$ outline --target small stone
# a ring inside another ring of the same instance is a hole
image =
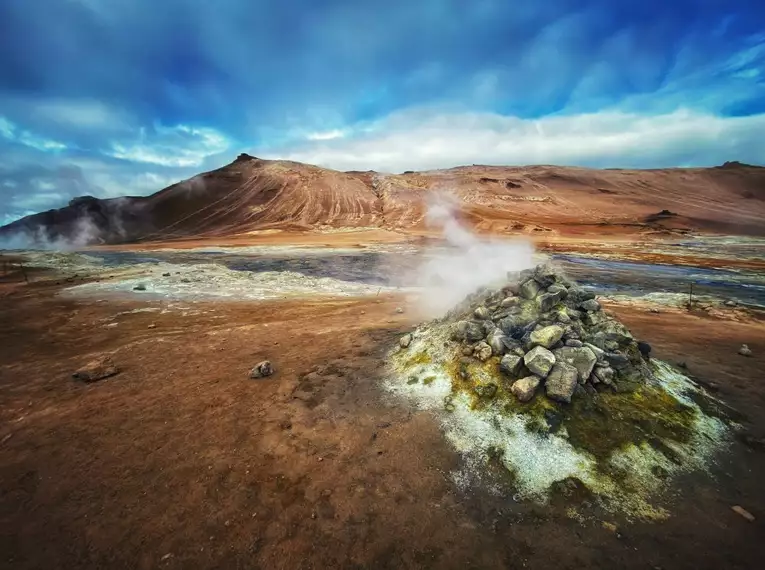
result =
[[[583,342],[580,340],[571,338],[565,341],[565,346],[570,347],[576,348],[580,348],[583,347]]]
[[[400,338],[399,343],[401,348],[405,349],[409,347],[412,341],[412,334],[409,333],[404,335]]]
[[[532,332],[530,336],[530,340],[533,345],[542,346],[549,349],[558,342],[562,338],[564,331],[562,327],[555,325],[551,325]]]
[[[651,308],[650,311],[651,313],[658,314],[661,312],[658,308]]]
[[[266,377],[272,375],[274,371],[273,367],[270,361],[264,360],[256,365],[250,372],[250,378],[255,379]]]
[[[519,401],[524,403],[530,401],[533,397],[535,392],[541,381],[541,380],[538,376],[532,375],[520,379],[513,383],[511,390],[518,400]]]
[[[630,363],[628,357],[624,354],[613,352],[607,352],[604,356],[606,361],[608,361],[611,366],[617,370],[622,370],[628,367]]]
[[[755,517],[751,513],[739,505],[736,505],[731,507],[732,510],[750,522],[755,522]]]
[[[163,555],[160,560],[163,561],[169,560],[169,559],[173,557],[173,555],[172,553],[168,553],[164,555]]]
[[[488,343],[492,350],[492,353],[496,355],[501,355],[505,353],[507,349],[506,339],[507,339],[500,329],[495,329],[488,337],[486,342]]]
[[[161,275],[164,277],[170,277],[172,273],[166,272]]]
[[[541,289],[540,285],[533,279],[529,279],[520,286],[519,295],[525,299],[531,300],[535,298]]]
[[[520,303],[520,299],[517,297],[505,297],[500,304],[500,309],[504,309],[516,306]]]
[[[474,353],[475,357],[482,362],[487,361],[492,355],[492,350],[490,346],[485,342],[480,342],[475,346]]]
[[[615,373],[613,369],[609,367],[598,367],[594,369],[591,379],[598,381],[592,384],[602,383],[606,385],[612,385]]]
[[[515,354],[506,354],[500,362],[500,370],[504,373],[513,377],[517,376],[523,363],[523,357]]]
[[[637,345],[639,350],[641,354],[645,359],[649,359],[652,348],[650,344],[644,341],[638,341]]]
[[[599,360],[603,360],[606,354],[604,350],[600,348],[599,348],[593,344],[585,341],[584,346],[585,346],[591,350],[595,355],[595,357]]]
[[[474,317],[479,320],[485,320],[490,318],[490,313],[489,311],[486,307],[483,306],[476,308],[474,312]]]
[[[747,344],[742,344],[741,348],[739,349],[738,354],[748,357],[752,357],[752,352],[750,348],[749,348]]]
[[[395,311],[398,314],[402,314],[404,313],[404,309],[401,307],[397,307]]]
[[[118,374],[120,370],[114,363],[110,355],[102,355],[88,363],[73,373],[73,378],[87,383],[95,382]]]
[[[555,269],[548,264],[539,264],[534,270],[533,279],[543,287],[547,288],[554,284],[557,279],[557,275]]]
[[[596,312],[600,310],[601,306],[597,301],[593,299],[589,299],[581,303],[580,306],[583,309],[588,312]]]
[[[477,384],[474,388],[475,393],[481,398],[490,399],[494,397],[497,391],[497,385],[493,383],[488,383],[484,384]]]
[[[554,365],[550,371],[545,383],[545,388],[547,397],[553,400],[565,403],[570,403],[572,396],[578,385],[578,373],[576,368],[564,362],[559,362]]]
[[[563,299],[563,293],[555,293],[547,292],[538,296],[537,299],[541,312],[546,312],[551,310],[557,304]]]
[[[524,355],[524,362],[527,368],[533,373],[545,379],[555,363],[555,356],[547,349],[541,346],[537,346]]]
[[[154,329],[158,326],[156,324],[152,323],[150,324],[149,324],[147,328],[150,329]]]
[[[737,302],[733,300],[729,300],[725,302],[725,305],[729,307],[733,307],[737,306]]]
[[[474,347],[471,345],[467,345],[462,348],[462,352],[463,356],[470,356],[472,355],[474,351]]]
[[[135,285],[133,288],[134,291],[146,291],[146,285],[142,283]]]

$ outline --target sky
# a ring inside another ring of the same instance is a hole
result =
[[[765,166],[765,2],[759,0],[237,0],[1,0],[0,5],[0,224],[33,212],[64,206],[74,196],[147,195],[175,182],[231,162],[242,151],[263,158],[296,160],[342,170],[397,172],[477,164],[550,164],[636,168],[716,165],[732,159]]]

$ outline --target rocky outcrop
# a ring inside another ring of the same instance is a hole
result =
[[[496,368],[497,383],[523,403],[532,399],[540,386],[544,386],[544,394],[550,399],[564,404],[581,395],[593,394],[597,390],[629,390],[652,376],[647,363],[650,353],[650,345],[636,341],[628,329],[604,311],[592,292],[579,287],[550,265],[544,265],[509,276],[510,282],[498,290],[483,290],[470,296],[448,314],[437,326],[452,326],[451,340],[456,343],[455,354],[464,355],[463,372],[469,362]],[[487,391],[481,387],[481,398],[487,398]],[[465,373],[462,379],[469,379],[470,375]]]

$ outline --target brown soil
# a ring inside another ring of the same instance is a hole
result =
[[[735,443],[709,476],[699,474],[682,481],[669,506],[673,516],[665,522],[631,524],[607,515],[578,522],[566,516],[565,503],[542,507],[488,494],[480,488],[463,495],[447,476],[460,459],[445,442],[433,418],[385,398],[376,383],[384,370],[384,353],[412,323],[394,310],[404,302],[396,298],[231,304],[192,304],[163,313],[124,313],[153,302],[68,300],[55,296],[55,285],[0,284],[0,437],[1,445],[0,550],[4,566],[16,568],[626,568],[756,568],[761,564],[765,510],[765,453]],[[694,315],[657,315],[619,308],[619,316],[669,361],[685,360],[691,373],[720,383],[722,397],[746,415],[748,430],[765,436],[764,326],[756,322],[717,321]],[[97,353],[112,352],[121,374],[89,386],[73,381],[70,374]],[[247,379],[250,367],[269,357],[278,371],[262,381]],[[730,509],[738,503],[758,518],[751,524]],[[756,355],[751,359],[735,355],[740,342],[747,342]]]

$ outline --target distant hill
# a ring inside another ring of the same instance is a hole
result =
[[[83,243],[122,243],[233,236],[261,230],[305,231],[318,228],[375,227],[412,232],[424,230],[425,202],[440,192],[448,192],[458,199],[463,220],[481,232],[504,234],[526,233],[540,236],[548,232],[570,234],[608,232],[694,231],[757,235],[765,235],[765,168],[730,162],[715,168],[636,170],[543,166],[514,167],[474,166],[394,175],[372,172],[342,172],[294,162],[261,160],[243,153],[231,164],[178,183],[147,197],[130,197],[102,200],[88,196],[74,199],[66,207],[29,216],[0,228],[0,238],[27,236],[53,241],[61,239]]]

